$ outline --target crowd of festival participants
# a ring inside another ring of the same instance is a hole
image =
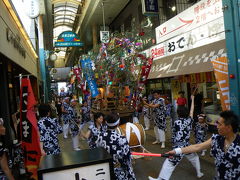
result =
[[[175,168],[185,156],[188,159],[196,170],[196,177],[204,179],[204,174],[201,169],[198,153],[199,151],[202,157],[206,154],[206,150],[210,148],[211,156],[215,159],[216,173],[216,179],[223,180],[240,180],[240,137],[238,133],[239,127],[239,118],[231,111],[224,111],[220,114],[220,118],[216,123],[218,134],[214,134],[207,141],[208,126],[206,122],[207,117],[203,112],[203,97],[195,89],[191,97],[194,100],[188,110],[187,105],[187,101],[182,90],[179,93],[179,98],[176,100],[177,106],[173,105],[168,98],[161,96],[160,91],[155,91],[148,95],[142,97],[142,108],[137,110],[133,115],[133,123],[139,123],[141,113],[146,132],[153,128],[156,140],[151,143],[156,145],[160,144],[159,148],[166,149],[166,132],[167,124],[170,124],[172,146],[173,150],[166,152],[170,156],[164,161],[163,166],[159,168],[160,172],[158,178],[148,177],[151,180],[169,180]],[[92,114],[91,109],[92,98],[89,96],[85,97],[81,105],[76,99],[64,95],[57,98],[56,102],[52,102],[48,104],[39,104],[37,109],[38,125],[41,151],[42,155],[61,154],[58,137],[62,133],[64,138],[71,138],[73,150],[80,151],[79,142],[80,137],[86,139],[90,148],[104,147],[113,157],[115,178],[119,180],[132,180],[136,179],[132,165],[132,161],[131,150],[128,144],[126,137],[121,135],[115,130],[118,126],[120,122],[120,118],[118,112],[112,112],[108,115],[104,116],[101,112]],[[3,171],[9,180],[14,180],[7,162],[5,149],[0,147],[0,164]],[[192,133],[195,140],[196,144],[190,145],[190,139]],[[0,135],[4,134],[3,125],[0,125]],[[83,127],[87,127],[88,131],[82,131]]]

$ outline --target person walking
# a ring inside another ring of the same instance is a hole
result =
[[[105,149],[112,155],[113,159],[114,170],[115,178],[117,180],[136,180],[135,175],[133,171],[131,160],[131,155],[129,146],[126,137],[121,135],[115,130],[118,125],[120,121],[120,116],[116,113],[111,113],[105,117],[106,122],[107,126],[107,131],[101,131],[93,125],[90,125],[89,129],[91,132],[91,136],[93,136],[96,141],[95,140],[96,146],[97,147],[101,147]]]
[[[95,113],[94,116],[94,126],[101,132],[105,132],[107,131],[107,127],[106,123],[104,119],[104,115],[102,113],[98,112],[99,113]],[[94,138],[96,137],[91,135],[91,131],[89,129],[88,132],[85,134],[82,133],[83,136],[88,140],[88,144],[91,150],[92,149],[97,147],[96,144],[96,140],[98,140]]]
[[[149,130],[150,128],[150,121],[151,117],[150,112],[150,108],[148,106],[144,105],[143,108],[143,115],[145,127],[144,131],[145,130]],[[144,98],[146,99],[148,97],[145,96]]]
[[[69,127],[71,131],[72,145],[74,150],[77,151],[82,150],[79,147],[79,136],[78,136],[80,131],[79,124],[80,122],[77,116],[77,113],[75,109],[77,103],[75,99],[72,99],[70,103],[70,107],[69,105],[67,112],[68,110],[68,114],[67,118],[69,123]]]
[[[154,99],[152,104],[148,104],[146,101],[146,99],[143,99],[143,104],[148,107],[151,108],[153,108],[155,113],[154,117],[154,121],[155,125],[154,130],[156,138],[156,141],[152,143],[155,144],[159,144],[161,141],[161,148],[165,148],[165,138],[166,120],[166,110],[165,101],[164,99],[160,97],[160,93],[159,91],[155,91],[153,92],[154,96]]]
[[[69,125],[68,112],[69,104],[70,102],[70,98],[68,97],[66,97],[65,96],[64,101],[62,105],[62,111],[63,127],[63,134],[65,139],[68,138],[69,129]]]
[[[216,173],[215,180],[239,180],[240,174],[240,136],[238,133],[239,131],[239,117],[231,111],[224,111],[220,113],[220,117],[217,122],[217,126],[218,134],[213,134],[211,138],[204,142],[200,144],[191,145],[186,147],[179,147],[166,153],[172,155],[179,154],[179,155],[197,152],[201,151],[205,149],[211,148],[211,154],[215,159]]]
[[[188,109],[187,108],[183,106],[179,106],[177,110],[178,118],[174,123],[172,140],[173,142],[173,148],[177,148],[184,147],[189,145],[190,135],[190,133],[192,129],[192,125],[193,121],[191,117],[189,117]],[[172,174],[172,173],[184,156],[184,154],[180,156],[166,159],[164,162],[158,178],[157,179],[150,177],[149,176],[149,180],[169,180]],[[195,168],[197,173],[197,177],[199,178],[203,176],[203,174],[200,170],[200,163],[198,155],[195,153],[190,153],[192,154],[187,154],[185,155],[189,161],[190,161]]]
[[[50,117],[51,109],[50,105],[46,104],[41,104],[38,109],[40,118],[38,122],[38,125],[40,137],[40,145],[42,153],[42,155],[46,155],[57,154],[61,153],[58,139],[58,134],[62,133],[62,128],[59,124],[58,120],[56,118],[52,118]]]

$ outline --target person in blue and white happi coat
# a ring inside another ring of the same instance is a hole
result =
[[[106,132],[107,130],[107,126],[104,119],[104,115],[102,113],[98,112],[94,114],[94,126],[101,132]],[[91,150],[92,149],[97,147],[96,144],[96,140],[98,139],[94,139],[97,137],[93,135],[92,136],[90,129],[84,137],[88,139],[88,143]]]
[[[173,150],[166,153],[171,155],[180,154],[178,155],[202,151],[203,149],[211,148],[211,155],[215,158],[216,172],[215,180],[239,180],[240,176],[240,135],[238,134],[239,130],[239,117],[231,111],[224,111],[220,113],[220,117],[217,122],[218,134],[213,134],[211,138],[201,144],[197,144],[181,148],[176,148]]]
[[[61,152],[60,149],[59,145],[58,134],[62,133],[62,128],[59,124],[59,122],[57,118],[50,118],[51,107],[47,104],[41,104],[38,109],[40,117],[39,122],[38,120],[38,125],[40,136],[40,142],[42,154],[46,154],[45,153],[48,155],[54,154],[58,154]]]
[[[68,109],[70,105],[69,106],[70,101],[70,97],[66,97],[65,96],[64,101],[62,105],[62,111],[63,127],[63,133],[65,140],[68,136],[69,130],[69,124],[68,113]]]
[[[108,128],[107,131],[101,131],[93,125],[89,125],[89,129],[91,132],[91,136],[93,136],[96,141],[95,140],[96,146],[97,147],[101,147],[105,149],[112,155],[114,168],[115,180],[136,180],[135,175],[133,171],[131,160],[131,155],[129,146],[126,137],[119,134],[115,129],[118,125],[120,121],[120,116],[116,113],[111,113],[105,117],[106,123]]]
[[[69,123],[69,127],[71,131],[72,142],[73,148],[75,151],[79,151],[80,150],[79,145],[79,136],[78,136],[80,131],[79,124],[80,122],[77,116],[77,113],[75,108],[77,103],[78,102],[74,99],[72,99],[70,103],[70,105],[67,110],[68,111],[68,115],[67,118]]]
[[[87,124],[91,124],[91,96],[90,96],[87,98],[88,99],[83,101],[83,105],[81,109],[82,118],[81,127],[82,127]]]
[[[161,148],[165,148],[165,139],[166,121],[166,110],[165,101],[164,99],[160,97],[160,91],[153,91],[154,99],[152,103],[150,104],[147,103],[145,98],[144,100],[143,98],[143,104],[148,107],[154,109],[154,123],[155,125],[154,130],[156,138],[156,141],[151,144],[159,144],[160,142],[162,143]]]
[[[194,129],[195,139],[196,144],[198,144],[203,143],[206,139],[208,128],[208,126],[206,122],[206,115],[204,114],[200,114],[196,117],[198,117],[198,122],[196,124]],[[202,150],[201,156],[204,156],[206,152],[206,150]]]
[[[143,108],[142,113],[143,111],[143,115],[145,127],[144,131],[145,130],[149,130],[150,128],[150,121],[151,117],[150,112],[150,108],[148,106],[144,105]],[[148,97],[145,96],[144,98],[146,99]]]
[[[173,132],[174,132],[172,137],[173,141],[173,148],[178,148],[185,147],[189,145],[190,135],[192,128],[193,118],[189,117],[189,113],[187,108],[183,106],[179,106],[177,110],[178,118],[174,123]],[[190,153],[192,154],[181,155],[177,157],[169,158],[165,160],[161,170],[158,178],[157,179],[150,177],[149,176],[149,180],[169,180],[172,174],[172,173],[184,156],[188,157],[187,158],[195,168],[197,173],[197,177],[199,178],[203,176],[203,174],[200,170],[200,162],[197,153]]]

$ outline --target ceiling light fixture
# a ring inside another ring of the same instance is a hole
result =
[[[176,6],[172,6],[171,9],[174,13],[176,10]]]

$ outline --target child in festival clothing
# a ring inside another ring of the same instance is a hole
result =
[[[206,115],[204,114],[200,114],[196,117],[198,117],[198,122],[197,122],[194,130],[195,136],[195,140],[197,145],[198,144],[203,143],[206,139],[208,129],[208,125],[206,123]],[[206,151],[207,150],[202,150],[201,156],[204,156]]]

